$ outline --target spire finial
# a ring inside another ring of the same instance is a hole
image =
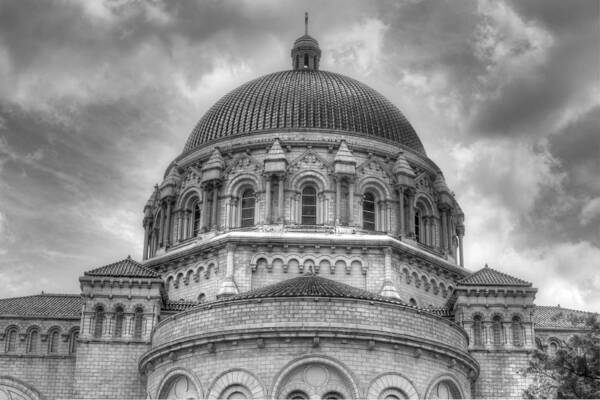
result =
[[[305,35],[308,35],[308,12],[305,12]]]

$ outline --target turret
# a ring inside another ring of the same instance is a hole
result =
[[[305,34],[297,39],[296,40],[291,51],[292,67],[295,70],[318,70],[320,61],[321,52],[317,40],[308,35],[308,13],[305,13]]]

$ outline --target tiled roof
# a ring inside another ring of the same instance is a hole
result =
[[[33,317],[72,318],[79,318],[83,304],[83,300],[80,295],[56,294],[41,294],[36,295],[21,297],[0,299],[0,316]]]
[[[198,304],[197,302],[185,301],[177,301],[167,300],[162,309],[162,311],[169,312],[177,312],[184,311]]]
[[[128,258],[111,264],[88,271],[83,274],[86,276],[96,276],[119,277],[148,278],[160,278],[159,274],[143,266],[138,262],[128,257]]]
[[[531,283],[490,268],[486,265],[484,268],[458,281],[458,285],[473,286],[522,286],[531,287]]]
[[[339,282],[312,274],[307,274],[302,276],[294,278],[253,290],[231,297],[225,298],[224,301],[246,299],[274,298],[289,297],[321,297],[340,298],[359,299],[376,301],[397,304],[412,308],[417,308],[409,305],[400,300],[383,296]],[[450,311],[445,308],[423,308],[423,310],[439,316],[450,317]]]
[[[534,323],[536,328],[580,329],[585,327],[585,320],[591,313],[582,311],[563,308],[556,306],[536,306],[534,310]]]
[[[425,154],[424,148],[414,129],[399,109],[383,96],[371,88],[353,79],[339,74],[316,70],[294,70],[273,73],[256,79],[244,84],[223,97],[202,117],[189,137],[183,152],[190,151],[209,142],[220,138],[262,131],[315,131],[306,135],[313,135],[317,140],[322,131],[335,131],[352,132],[389,140],[406,146],[420,153]]]

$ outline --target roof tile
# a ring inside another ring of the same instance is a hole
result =
[[[147,278],[160,278],[159,274],[143,266],[138,262],[128,257],[128,258],[111,264],[88,271],[83,274],[86,276],[97,276],[120,277]]]
[[[521,286],[532,287],[531,283],[496,270],[492,269],[486,265],[484,268],[464,278],[458,282],[459,285],[470,286]]]
[[[27,317],[74,318],[79,318],[83,304],[83,300],[80,295],[70,294],[42,294],[38,295],[0,299],[0,316],[7,317],[13,316],[18,317]]]
[[[586,318],[593,313],[563,308],[559,306],[536,306],[534,310],[534,323],[536,328],[572,329],[580,329],[584,327]]]

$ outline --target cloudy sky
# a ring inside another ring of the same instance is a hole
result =
[[[600,4],[598,0],[444,1],[203,1],[176,1],[0,0],[0,298],[45,292],[78,292],[78,276],[84,271],[131,255],[139,260],[142,247],[142,207],[170,161],[180,153],[190,131],[209,106],[229,90],[254,77],[290,67],[289,50],[294,39],[303,33],[303,13],[310,12],[310,33],[318,39],[323,50],[322,69],[343,73],[369,84],[396,103],[416,128],[430,157],[442,168],[466,215],[466,265],[477,270],[485,264],[531,281],[539,288],[537,303],[600,311]]]

